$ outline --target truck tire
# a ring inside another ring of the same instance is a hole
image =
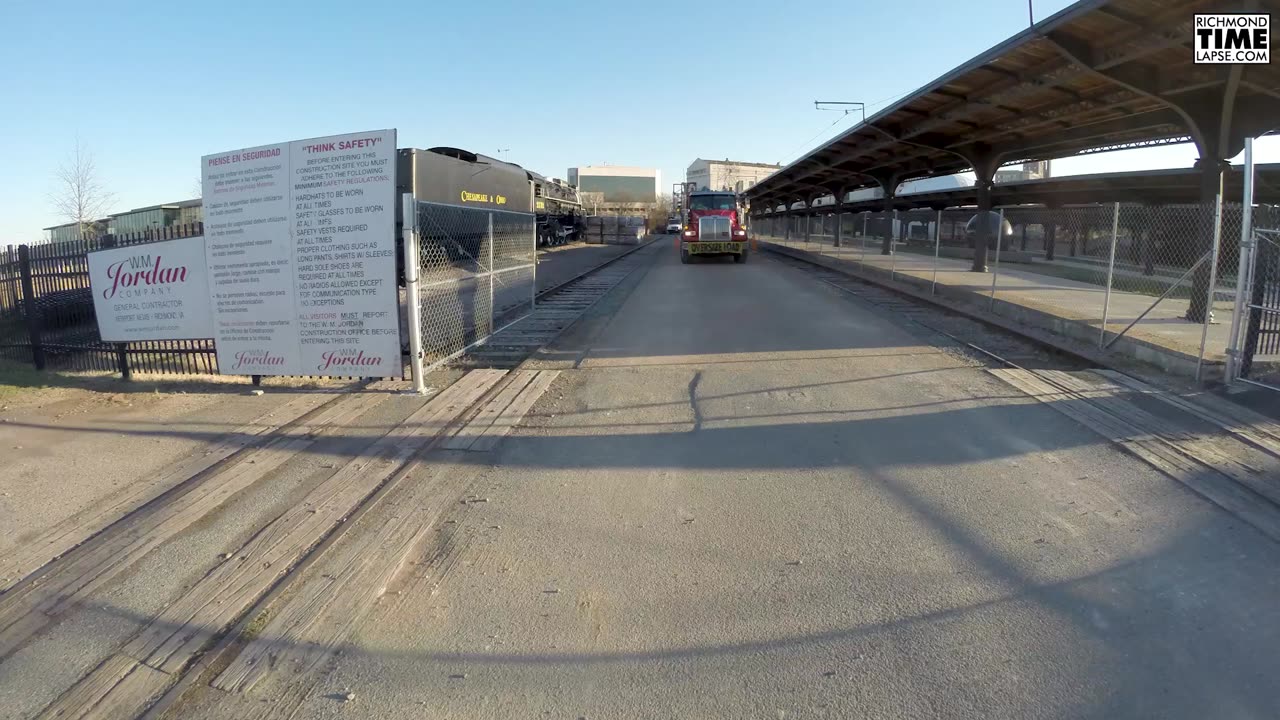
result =
[[[748,252],[745,248],[743,251],[733,256],[735,263],[746,263],[748,259]]]
[[[687,250],[680,250],[680,259],[682,264],[690,264],[692,259],[690,255]]]

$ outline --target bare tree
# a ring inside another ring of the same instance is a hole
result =
[[[97,221],[105,215],[113,196],[101,183],[92,154],[77,140],[73,154],[55,172],[55,189],[50,197],[54,208],[60,217],[71,223],[78,225],[81,233],[92,232]]]
[[[648,211],[648,220],[650,228],[665,228],[668,218],[673,211],[673,203],[671,194],[661,194],[656,197],[653,207]]]
[[[198,199],[202,198],[203,187],[202,184],[202,178],[196,177],[190,191],[192,198]]]

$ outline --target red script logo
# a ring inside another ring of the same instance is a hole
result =
[[[107,268],[107,278],[112,281],[111,287],[103,292],[104,298],[109,299],[115,297],[119,289],[142,286],[153,287],[185,282],[187,278],[187,267],[166,268],[162,266],[162,256],[156,255],[154,261],[150,255],[134,257],[114,263]]]
[[[235,358],[235,364],[232,369],[237,370],[247,366],[254,367],[262,367],[283,366],[285,361],[284,357],[277,355],[272,355],[269,351],[263,350],[244,350],[236,353]]]
[[[321,364],[316,368],[323,372],[332,369],[341,369],[346,368],[355,369],[380,366],[383,359],[379,356],[367,356],[362,350],[352,354],[341,354],[330,351],[322,353]]]

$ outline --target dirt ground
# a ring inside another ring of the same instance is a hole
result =
[[[352,384],[347,381],[265,381],[262,395],[251,395],[248,378],[142,376],[131,383],[104,375],[40,372],[8,364],[0,365],[0,555],[39,535],[57,523],[95,505],[130,492],[164,468],[202,450],[211,441],[235,429],[271,420],[272,411],[303,393],[337,391]]]
[[[230,432],[273,421],[272,412],[304,393],[332,393],[349,389],[353,383],[344,379],[264,378],[261,395],[252,395],[250,379],[242,376],[138,375],[127,383],[113,373],[72,373],[37,371],[25,364],[0,359],[0,555],[95,505],[130,494],[162,470],[204,450],[208,444]],[[629,247],[576,244],[539,251],[538,288],[552,287],[627,251]],[[440,374],[428,383],[443,388],[453,379]],[[0,563],[0,588],[6,583],[4,563]]]

